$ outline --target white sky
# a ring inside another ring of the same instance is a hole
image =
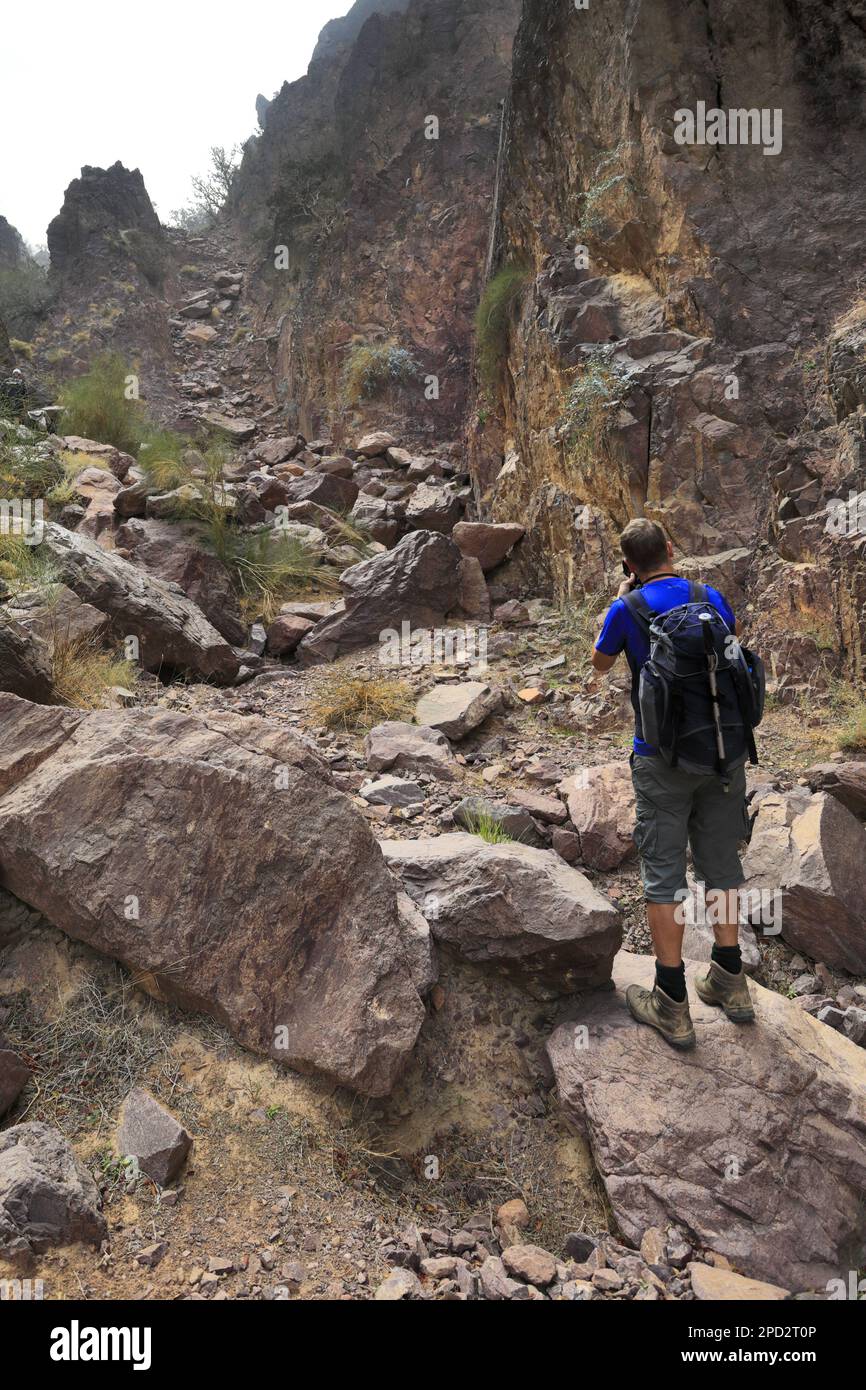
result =
[[[17,11],[21,21],[4,60],[0,96],[0,211],[31,244],[43,244],[48,223],[60,209],[65,188],[85,164],[104,167],[118,161],[141,170],[149,193],[162,219],[191,199],[190,177],[206,170],[211,145],[237,145],[258,129],[254,100],[259,92],[270,98],[283,82],[304,75],[321,27],[330,19],[348,13],[353,0],[246,0],[242,4],[213,0],[43,0],[32,8]],[[4,26],[8,40],[11,34],[8,14]]]

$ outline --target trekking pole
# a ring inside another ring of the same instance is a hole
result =
[[[718,685],[716,675],[719,658],[713,646],[708,617],[702,620],[705,650],[716,744],[721,774],[724,780],[726,792],[729,787],[726,765],[726,751],[721,720]]]

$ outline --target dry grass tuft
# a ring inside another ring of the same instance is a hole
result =
[[[325,678],[309,706],[312,722],[330,729],[353,730],[368,729],[381,722],[408,719],[415,704],[412,693],[406,682],[383,677],[361,678],[334,671]]]
[[[138,679],[138,670],[134,663],[124,660],[102,650],[90,638],[76,638],[69,640],[55,640],[53,655],[53,678],[55,695],[61,703],[82,709],[105,708],[109,702],[107,693],[114,687],[121,687],[134,693]]]

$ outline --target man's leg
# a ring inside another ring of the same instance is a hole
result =
[[[739,940],[739,886],[744,882],[738,847],[747,834],[745,766],[734,773],[728,793],[718,779],[709,780],[696,796],[689,830],[696,875],[706,883],[707,916],[715,937],[709,971],[696,978],[695,989],[704,1002],[720,1006],[733,1022],[751,1022],[755,1017],[742,962]]]
[[[650,991],[634,985],[627,992],[628,1007],[636,1019],[657,1029],[675,1048],[693,1047],[695,1038],[688,1007],[682,953],[684,922],[680,905],[686,884],[686,849],[692,784],[688,776],[667,767],[661,758],[634,757],[632,771],[636,800],[637,823],[634,838],[640,853],[648,922],[656,958],[655,987]]]

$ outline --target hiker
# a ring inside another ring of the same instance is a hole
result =
[[[0,395],[13,417],[19,419],[23,419],[27,396],[27,390],[25,380],[21,369],[15,368],[0,388]]]
[[[644,518],[631,521],[620,537],[625,577],[606,616],[591,658],[595,670],[607,673],[624,650],[631,670],[635,733],[631,762],[637,821],[634,836],[641,857],[641,873],[656,961],[654,989],[628,988],[627,1004],[634,1018],[657,1029],[671,1045],[685,1050],[695,1044],[682,958],[687,848],[690,844],[696,877],[705,883],[708,914],[715,936],[709,970],[694,981],[703,1002],[720,1006],[735,1023],[753,1021],[754,1013],[739,947],[739,888],[744,881],[738,846],[748,836],[745,763],[757,761],[753,733],[763,709],[763,669],[760,660],[737,642],[738,625],[728,603],[716,589],[680,578],[673,564],[673,548],[659,525]]]

